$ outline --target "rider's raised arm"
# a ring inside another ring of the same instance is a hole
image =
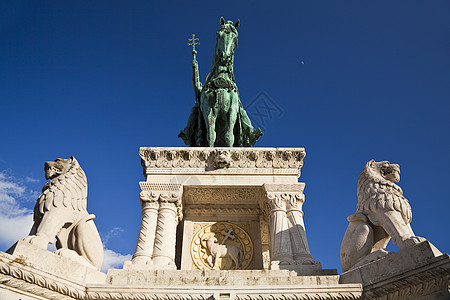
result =
[[[202,89],[202,83],[200,82],[199,75],[199,70],[198,63],[194,56],[194,59],[192,63],[193,73],[192,81],[193,87],[195,94],[196,98],[196,102],[199,101],[200,94]]]

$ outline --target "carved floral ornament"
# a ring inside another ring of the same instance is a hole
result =
[[[150,147],[146,148],[141,148],[139,154],[142,160],[141,163],[146,168],[226,168],[280,168],[289,169],[296,168],[300,169],[303,164],[303,160],[306,154],[303,148],[292,148],[288,149],[276,148],[271,149],[245,148],[200,148],[196,149],[188,148],[165,148]]]
[[[212,202],[216,203],[237,204],[252,204],[256,203],[256,199],[260,197],[261,193],[260,187],[244,187],[236,188],[216,187],[212,188],[204,187],[189,187],[184,193],[184,198],[185,204],[209,204]]]

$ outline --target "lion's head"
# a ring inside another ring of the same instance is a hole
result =
[[[377,162],[373,160],[372,160],[368,162],[367,167],[367,171],[372,173],[372,176],[377,177],[379,176],[385,180],[393,183],[395,182],[399,182],[400,180],[400,166],[397,164],[392,164],[387,161]]]
[[[394,183],[400,181],[400,166],[397,164],[392,164],[387,161],[377,162],[371,159],[365,166],[359,177],[358,184],[358,199],[357,212],[374,211],[381,209],[394,210],[400,212],[406,223],[411,223],[411,209],[407,200],[403,195],[402,189]]]
[[[215,163],[218,168],[226,168],[230,166],[231,162],[231,154],[229,150],[221,149],[216,149],[215,152],[214,159]]]
[[[74,164],[74,157],[69,157],[71,158],[67,159],[58,158],[53,161],[46,161],[44,165],[45,177],[47,180],[52,179],[58,176],[67,172],[70,167]]]

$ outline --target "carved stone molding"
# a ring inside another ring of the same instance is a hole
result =
[[[449,277],[449,273],[447,270],[436,268],[438,269],[431,270],[418,274],[413,275],[406,278],[377,287],[365,287],[365,290],[363,294],[363,299],[368,300],[382,300],[386,299],[393,300],[406,300],[418,298],[441,290],[448,290],[450,282]],[[450,296],[448,292],[446,296]]]
[[[210,170],[228,168],[287,169],[297,169],[300,177],[300,170],[303,164],[303,160],[306,154],[304,148],[195,148],[175,147],[171,148],[165,147],[141,147],[139,154],[141,158],[141,163],[144,168],[144,174],[148,173],[150,169],[163,169],[167,168],[186,169],[197,169]]]
[[[387,299],[392,300],[429,299],[450,299],[450,256],[447,254],[441,254],[430,242],[426,241],[395,253],[390,254],[345,272],[341,274],[339,283],[361,283],[364,291],[362,299],[379,300]]]
[[[257,205],[262,195],[262,188],[259,186],[254,186],[238,187],[234,186],[226,187],[216,187],[192,186],[187,186],[184,195],[184,205],[210,205],[211,203],[232,205],[235,204],[239,204],[239,206],[246,205]]]
[[[3,254],[0,260],[0,284],[4,285],[50,299],[84,299],[86,295],[85,292],[85,285],[80,283],[76,283],[72,280],[66,280],[60,277],[52,275],[29,266],[26,260],[11,259],[14,257]]]
[[[142,191],[180,191],[181,185],[181,184],[161,183],[153,183],[143,182],[139,182],[140,187]]]
[[[261,212],[259,208],[255,207],[201,207],[197,207],[189,206],[184,208],[184,215],[207,215],[211,214],[230,215],[259,215]]]

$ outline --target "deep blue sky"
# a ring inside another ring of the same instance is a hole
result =
[[[140,146],[185,146],[176,134],[184,127],[194,99],[191,84],[191,51],[186,42],[193,32],[199,37],[198,58],[202,82],[209,71],[220,17],[241,22],[235,60],[235,76],[244,108],[263,90],[283,113],[265,119],[264,135],[255,145],[262,147],[305,147],[307,152],[300,181],[306,182],[305,224],[312,255],[327,268],[340,268],[339,247],[347,225],[346,217],[355,211],[357,178],[365,163],[371,159],[400,163],[402,170],[401,186],[413,209],[413,228],[416,234],[426,237],[444,253],[450,250],[448,182],[450,135],[450,2],[445,1],[157,1],[3,1],[0,5],[0,171],[4,182],[15,183],[30,193],[8,193],[10,206],[0,203],[2,209],[33,207],[36,193],[45,182],[43,174],[43,161],[74,155],[86,172],[89,185],[88,209],[96,215],[96,224],[109,249],[122,254],[133,254],[140,223],[139,182],[144,180],[138,152]],[[12,216],[3,211],[3,218]]]

